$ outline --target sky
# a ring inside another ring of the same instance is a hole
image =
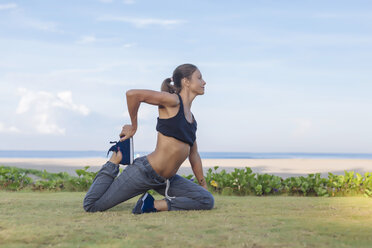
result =
[[[372,2],[335,0],[289,1],[282,0],[262,1],[177,1],[107,0],[74,1],[40,0],[8,1],[0,0],[0,150],[105,150],[109,148],[109,141],[116,140],[124,124],[130,123],[124,92],[130,89],[144,89],[159,90],[163,80],[171,76],[174,69],[180,64],[191,63],[198,66],[206,83],[205,94],[195,98],[191,109],[198,123],[197,138],[199,152],[279,152],[372,153]],[[139,114],[139,126],[134,138],[135,149],[139,151],[151,151],[155,148],[157,107],[141,103]]]

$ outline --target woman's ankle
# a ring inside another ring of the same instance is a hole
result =
[[[155,200],[154,202],[154,206],[157,210],[158,211],[168,211],[168,206],[166,201],[164,200]]]

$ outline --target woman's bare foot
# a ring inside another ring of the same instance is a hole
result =
[[[111,157],[109,161],[115,164],[116,164],[120,165],[119,164],[122,159],[122,154],[119,150],[118,152],[113,152]]]

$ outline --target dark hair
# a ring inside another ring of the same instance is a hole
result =
[[[190,80],[192,75],[197,69],[196,65],[190,64],[183,64],[179,66],[173,71],[173,76],[164,80],[161,86],[161,91],[165,91],[171,93],[178,93],[180,92],[182,88],[181,81],[184,77]],[[171,84],[172,80],[173,79],[174,84],[173,85]]]

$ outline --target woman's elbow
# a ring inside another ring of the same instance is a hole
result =
[[[132,89],[127,91],[126,92],[126,96],[129,97],[133,96],[135,92],[136,91]]]
[[[144,100],[143,94],[142,94],[141,90],[131,89],[126,92],[126,95],[127,99],[135,99],[136,101],[143,102]]]
[[[126,91],[126,95],[127,101],[140,101],[140,99],[138,99],[138,91],[136,90],[131,89],[131,90]]]

